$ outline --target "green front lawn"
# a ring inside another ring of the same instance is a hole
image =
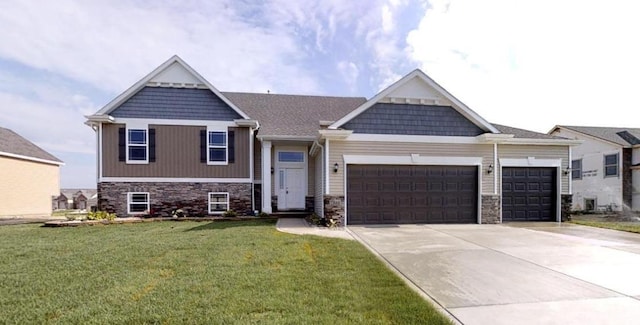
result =
[[[272,221],[255,221],[246,222],[166,222],[70,228],[42,228],[37,225],[0,226],[0,323],[197,323],[220,324],[224,323],[331,324],[357,323],[366,324],[441,324],[449,322],[408,287],[362,246],[354,241],[307,236],[299,236],[277,232]]]
[[[640,233],[640,223],[636,222],[607,222],[601,221],[579,220],[572,220],[571,223],[588,226],[617,230],[635,233]]]

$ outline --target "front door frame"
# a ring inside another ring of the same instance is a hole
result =
[[[278,199],[277,200],[277,206],[278,210],[298,210],[306,208],[305,204],[306,198],[308,195],[308,154],[306,146],[276,146],[273,159],[274,163],[274,190]],[[281,169],[286,169],[288,168],[301,168],[303,171],[303,182],[302,184],[304,192],[302,206],[300,207],[291,208],[281,204],[286,201],[281,199],[280,186],[280,173]],[[299,152],[303,154],[303,162],[279,162],[279,152]]]

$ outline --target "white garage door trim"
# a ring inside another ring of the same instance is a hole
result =
[[[477,223],[481,225],[482,205],[482,157],[454,157],[432,156],[422,156],[418,154],[410,154],[412,155],[396,156],[357,155],[343,155],[344,170],[343,175],[344,201],[345,226],[348,226],[347,186],[347,171],[348,165],[434,165],[457,166],[478,166],[477,177],[478,177],[477,200]]]
[[[530,157],[526,158],[518,159],[503,158],[499,159],[500,165],[499,176],[500,174],[500,181],[502,184],[502,167],[556,167],[556,221],[561,222],[561,184],[562,179],[561,174],[562,159],[537,159],[534,157]],[[500,223],[502,223],[502,205],[501,203],[500,216]],[[500,195],[500,200],[502,203],[502,192]]]

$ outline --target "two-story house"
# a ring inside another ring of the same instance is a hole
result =
[[[308,210],[328,218],[335,218],[342,224],[409,223],[494,223],[513,220],[560,220],[571,203],[569,165],[570,147],[579,142],[539,133],[491,124],[457,99],[420,70],[415,70],[372,98],[266,94],[221,92],[175,55],[86,120],[96,132],[99,206],[123,216],[151,213],[165,215],[180,207],[195,215],[216,215],[231,209],[239,213]]]
[[[620,211],[627,210],[640,211],[640,128],[602,127],[574,126],[557,125],[548,134],[584,141],[572,150],[571,163],[572,184],[574,197],[572,209],[579,211]]]

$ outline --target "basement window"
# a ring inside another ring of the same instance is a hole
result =
[[[228,210],[229,210],[229,194],[226,192],[211,192],[208,199],[209,207],[209,214],[222,214]]]
[[[141,214],[146,213],[149,209],[149,192],[127,192],[127,198],[128,214]]]

